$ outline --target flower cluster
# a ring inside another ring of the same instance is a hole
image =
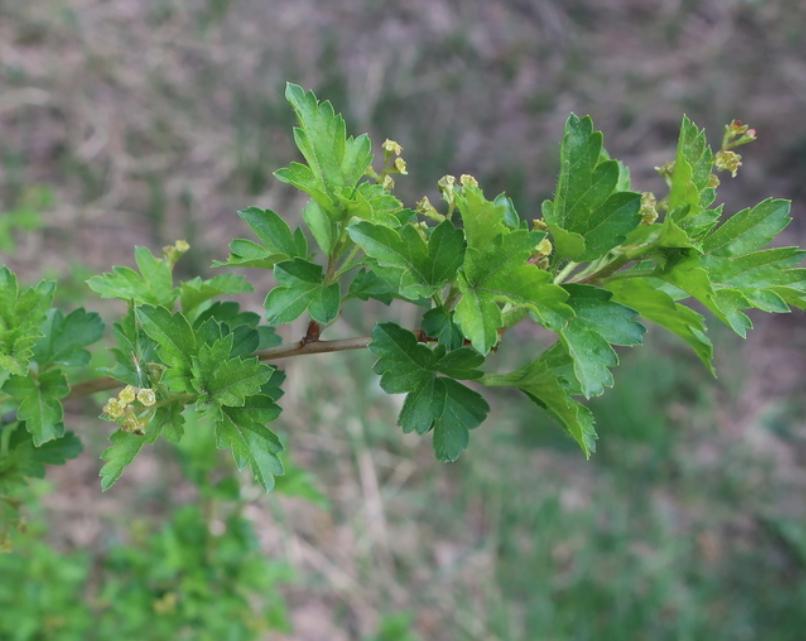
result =
[[[128,384],[119,393],[116,398],[109,399],[103,407],[103,413],[106,418],[120,424],[125,431],[142,434],[150,420],[153,416],[156,404],[156,396],[154,390],[149,388],[137,388]]]

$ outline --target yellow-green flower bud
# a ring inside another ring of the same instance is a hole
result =
[[[641,223],[645,225],[651,225],[658,219],[657,202],[655,195],[650,192],[644,192],[641,196],[640,212],[641,218]]]
[[[406,161],[401,157],[395,158],[394,166],[397,171],[402,175],[407,175],[407,168]]]
[[[467,174],[462,174],[459,179],[462,186],[465,187],[477,188],[479,184],[475,177],[471,175]]]
[[[544,220],[539,218],[537,218],[532,220],[532,226],[533,230],[540,231],[544,231],[548,229],[548,227]]]
[[[105,415],[112,419],[120,418],[123,414],[124,408],[117,399],[113,398],[107,400],[102,410]]]
[[[395,187],[395,182],[393,178],[389,175],[385,175],[382,183],[382,187],[388,191],[393,191]]]
[[[119,393],[118,396],[118,400],[124,408],[135,400],[137,392],[136,388],[130,385],[126,385]]]
[[[553,250],[553,246],[551,242],[548,238],[545,238],[536,245],[535,251],[542,256],[550,256]]]
[[[716,174],[711,174],[709,177],[708,183],[708,187],[714,189],[718,188],[720,184],[720,180]]]
[[[175,250],[180,253],[185,253],[190,250],[190,246],[187,241],[180,239],[175,242],[174,247]]]
[[[146,388],[142,388],[137,393],[137,399],[140,403],[146,407],[152,407],[156,402],[156,398],[154,390]]]
[[[731,173],[731,177],[735,178],[742,163],[742,159],[741,155],[733,151],[724,149],[717,152],[715,156],[715,167],[721,171],[728,171]]]
[[[384,151],[390,154],[394,154],[396,156],[400,156],[403,151],[403,147],[396,141],[387,138],[382,144],[382,147]]]

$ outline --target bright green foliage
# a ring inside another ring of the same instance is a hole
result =
[[[286,222],[273,211],[251,207],[238,212],[239,216],[248,224],[258,238],[258,242],[242,239],[235,239],[230,245],[230,255],[226,262],[215,262],[215,266],[231,266],[271,268],[277,263],[294,258],[306,258],[308,254],[307,240],[299,229],[292,233]]]
[[[90,288],[103,298],[116,298],[133,301],[139,304],[166,305],[172,305],[178,293],[173,286],[172,267],[169,261],[157,258],[146,248],[138,246],[135,250],[135,259],[139,272],[129,267],[116,267],[110,272],[90,278],[87,283]]]
[[[716,191],[712,184],[713,153],[707,142],[704,130],[699,129],[688,117],[684,117],[681,126],[676,155],[670,181],[670,189],[668,198],[669,218],[695,238],[707,232],[719,218],[721,210],[707,210],[716,197]]]
[[[618,364],[618,356],[610,345],[633,346],[641,343],[645,329],[636,320],[637,312],[611,300],[611,294],[605,290],[585,285],[565,285],[570,296],[567,303],[574,311],[574,318],[564,326],[560,333],[563,342],[573,362],[574,373],[586,398],[602,394],[605,387],[613,386],[613,377],[610,368]]]
[[[2,389],[17,403],[17,418],[25,423],[26,429],[31,433],[35,447],[61,437],[64,433],[62,400],[70,391],[65,377],[58,369],[40,374],[37,378],[12,375]]]
[[[543,213],[555,240],[559,255],[575,261],[590,260],[600,257],[625,240],[627,236],[639,223],[640,194],[627,191],[617,191],[617,186],[624,183],[619,163],[603,153],[603,137],[601,131],[595,131],[590,116],[580,118],[572,114],[567,120],[561,149],[560,171],[554,200],[543,203]]]
[[[370,349],[378,358],[374,368],[381,377],[381,386],[387,393],[408,393],[399,417],[399,423],[405,432],[415,431],[421,435],[434,429],[433,442],[437,457],[444,461],[455,461],[468,444],[469,430],[478,426],[488,414],[489,407],[480,395],[454,380],[479,379],[483,373],[477,368],[483,363],[483,356],[468,348],[461,348],[448,352],[441,346],[433,350],[417,342],[415,335],[391,322],[377,325],[373,332],[373,339]]]
[[[446,220],[436,227],[426,241],[413,226],[405,226],[399,230],[366,222],[356,222],[347,229],[351,239],[381,268],[381,277],[395,287],[402,297],[413,300],[430,297],[453,278],[462,262],[464,254],[464,242],[463,233]]]
[[[511,230],[504,225],[504,209],[486,200],[478,188],[464,187],[457,201],[468,238],[468,248],[457,282],[461,298],[456,307],[455,321],[476,349],[486,355],[498,341],[500,329],[504,328],[504,318],[500,304],[526,308],[535,313],[544,325],[555,328],[561,326],[573,313],[565,303],[567,292],[553,284],[551,273],[529,262],[537,244],[545,235],[540,232],[530,232],[523,229]]]
[[[284,470],[282,440],[268,427],[280,417],[283,374],[272,362],[275,357],[370,346],[384,392],[407,395],[397,420],[405,432],[431,433],[437,459],[454,462],[467,447],[470,433],[486,419],[490,407],[469,381],[519,390],[554,416],[588,457],[597,440],[592,413],[579,401],[600,395],[613,384],[619,349],[641,344],[647,321],[681,338],[713,373],[713,349],[703,316],[690,306],[692,299],[743,337],[752,325],[747,309],[778,313],[806,307],[806,252],[796,247],[770,247],[790,221],[789,202],[772,198],[727,217],[716,203],[717,170],[739,168],[731,148],[755,138],[736,122],[715,155],[701,129],[684,117],[674,159],[659,169],[670,189],[667,195],[633,193],[629,169],[607,153],[590,117],[569,116],[562,138],[559,175],[553,199],[542,204],[543,220],[523,221],[506,193],[489,200],[475,178],[446,176],[438,181],[444,202],[437,206],[424,198],[411,208],[394,195],[395,180],[408,173],[401,144],[389,140],[383,144],[383,168],[374,167],[370,138],[348,136],[344,118],[310,92],[290,83],[285,94],[299,122],[293,136],[305,163],[295,162],[275,174],[307,196],[300,213],[305,228],[292,228],[279,213],[253,206],[237,213],[252,230],[256,240],[234,239],[227,260],[215,266],[272,269],[275,282],[266,294],[263,314],[247,311],[225,297],[252,292],[249,280],[233,274],[175,282],[173,268],[189,246],[180,240],[159,258],[143,247],[134,250],[138,270],[122,266],[87,281],[100,297],[126,301],[127,313],[113,325],[115,341],[100,389],[128,386],[104,402],[102,416],[116,425],[100,471],[103,490],[112,486],[144,447],[163,438],[183,448],[201,447],[214,461],[217,448],[230,450],[238,468],[247,469],[262,488],[270,490]],[[67,315],[51,307],[54,286],[47,282],[25,289],[8,268],[0,267],[0,416],[10,413],[13,432],[0,432],[2,469],[30,469],[34,445],[43,451],[67,442],[61,403],[75,383],[92,377],[88,346],[102,337],[101,318],[80,308]],[[371,336],[323,344],[345,305],[377,299],[396,315],[400,304],[413,302],[420,325],[407,330],[390,321],[376,325]],[[275,352],[280,339],[274,328],[302,317],[309,323],[303,339]],[[492,371],[513,369],[490,356],[502,341],[520,340],[518,368],[503,374]],[[234,493],[231,485],[206,492]]]
[[[301,259],[279,263],[273,270],[279,285],[268,294],[265,303],[269,322],[275,325],[288,323],[296,319],[307,310],[313,319],[321,323],[326,324],[334,320],[338,313],[340,305],[340,293],[338,284],[326,282],[321,266]]]
[[[643,279],[634,279],[630,280],[614,280],[606,286],[614,295],[613,300],[634,309],[642,316],[683,339],[711,372],[715,373],[713,363],[713,346],[706,333],[707,330],[703,316],[687,306],[676,302],[673,298],[659,288],[653,286]]]
[[[31,288],[20,288],[14,273],[4,266],[0,266],[0,386],[10,374],[25,376],[27,366],[33,355],[33,348],[42,336],[41,326],[52,300],[55,288],[53,282],[43,281]]]
[[[530,399],[554,415],[570,435],[579,445],[587,458],[595,451],[596,435],[594,417],[590,410],[572,398],[571,394],[548,358],[540,358],[516,371],[501,375],[488,375],[483,378],[484,384],[493,387],[514,387],[526,394]]]
[[[295,163],[275,172],[275,176],[306,193],[332,218],[341,218],[346,210],[345,201],[350,200],[358,182],[364,175],[372,160],[372,148],[368,136],[362,135],[356,138],[347,135],[344,118],[335,112],[329,101],[319,102],[314,94],[297,85],[288,83],[285,94],[297,117],[299,126],[294,129],[294,141],[308,164]]]
[[[0,496],[8,494],[24,483],[26,478],[44,478],[47,465],[61,465],[79,455],[82,449],[81,443],[75,435],[69,432],[57,439],[51,440],[39,447],[34,444],[31,434],[20,428],[7,427],[3,429],[13,430],[9,438],[7,451],[0,454]]]
[[[85,365],[90,361],[90,353],[84,348],[98,341],[102,337],[104,328],[103,322],[98,314],[86,312],[83,308],[78,308],[66,316],[59,310],[53,309],[49,311],[43,329],[44,336],[36,345],[34,351],[34,358],[39,365],[52,364],[68,367]]]
[[[205,308],[206,304],[213,299],[225,294],[241,294],[253,291],[252,286],[242,277],[230,274],[225,274],[204,280],[198,277],[182,283],[179,288],[179,295],[180,303],[183,313],[187,315],[195,315]]]

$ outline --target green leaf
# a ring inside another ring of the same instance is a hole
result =
[[[683,304],[675,302],[673,298],[646,279],[635,278],[627,280],[614,280],[605,285],[614,295],[613,300],[636,310],[642,316],[656,323],[670,332],[678,336],[689,345],[711,373],[715,375],[713,360],[713,346],[707,335],[707,330],[703,316]]]
[[[397,291],[392,288],[388,281],[384,280],[375,273],[371,271],[367,271],[362,269],[354,278],[349,287],[348,296],[352,298],[356,298],[366,301],[370,299],[378,300],[386,305],[390,304],[397,294]]]
[[[16,429],[10,436],[6,455],[0,454],[0,494],[7,493],[17,486],[23,484],[26,478],[44,478],[47,465],[61,465],[78,456],[82,450],[81,442],[73,433],[67,432],[62,437],[50,441],[38,447],[34,445],[31,434],[22,429]],[[4,429],[13,429],[13,426],[5,426]]]
[[[50,309],[43,328],[44,335],[34,348],[34,358],[41,367],[47,364],[55,364],[63,366],[79,366],[88,363],[91,355],[83,348],[98,341],[102,337],[104,326],[99,314],[86,312],[82,307],[75,310],[66,316],[60,310]]]
[[[340,292],[338,283],[325,284],[322,267],[299,258],[275,265],[274,274],[279,284],[267,296],[265,302],[269,322],[274,325],[289,323],[308,310],[312,318],[321,324],[328,324],[337,317],[340,306]]]
[[[348,232],[352,240],[363,249],[365,253],[383,268],[388,268],[385,275],[394,279],[401,296],[413,300],[430,297],[449,281],[453,279],[464,258],[464,240],[462,232],[454,227],[449,221],[444,221],[432,230],[426,243],[413,226],[404,226],[399,231],[388,227],[367,222],[357,222],[350,225]]]
[[[589,285],[566,285],[565,289],[570,295],[567,304],[574,310],[575,316],[560,332],[561,339],[572,359],[574,372],[583,393],[587,398],[602,394],[605,388],[613,385],[613,377],[610,369],[618,364],[618,356],[610,345],[633,346],[641,343],[646,329],[636,320],[637,312],[611,300],[612,296],[610,292]]]
[[[26,428],[32,436],[34,445],[38,447],[47,442],[62,437],[64,433],[62,399],[68,395],[69,387],[65,378],[60,370],[49,370],[36,378],[12,375],[2,389],[17,402],[17,418],[25,423]]]
[[[671,262],[667,269],[660,274],[660,278],[699,301],[721,321],[742,337],[746,337],[747,331],[752,328],[752,322],[742,310],[752,306],[737,288],[727,287],[717,290],[712,282],[708,271],[699,255],[681,258]]]
[[[135,259],[140,272],[128,267],[115,267],[109,272],[89,278],[86,285],[103,298],[129,300],[139,304],[171,306],[176,299],[178,292],[173,288],[172,267],[168,260],[155,258],[148,249],[143,247],[135,247]]]
[[[347,205],[347,216],[377,224],[393,227],[398,227],[407,219],[411,217],[411,212],[403,207],[401,201],[381,185],[376,183],[361,183],[356,189]]]
[[[30,288],[20,288],[14,273],[5,266],[0,266],[0,386],[10,374],[25,375],[28,364],[33,356],[34,347],[43,335],[42,327],[46,317],[46,311],[50,307],[56,286],[50,281],[43,281]]]
[[[441,346],[433,350],[417,342],[414,334],[392,323],[384,323],[375,326],[370,350],[379,358],[373,369],[381,376],[380,386],[388,393],[407,393],[399,418],[399,423],[405,432],[415,431],[422,434],[434,429],[434,447],[438,460],[455,461],[468,443],[470,430],[482,423],[490,408],[481,396],[453,379],[469,380],[479,378],[482,374],[478,368],[483,362],[483,357],[472,349],[464,348],[448,352]]]
[[[304,258],[308,256],[308,247],[304,234],[298,229],[292,233],[287,223],[273,211],[252,207],[237,212],[239,216],[248,224],[258,238],[259,242],[236,238],[230,245],[230,255],[225,262],[214,262],[214,266],[256,267],[270,269],[277,263],[297,257]]]
[[[179,290],[180,301],[183,312],[187,315],[199,313],[199,308],[212,299],[223,294],[239,294],[253,291],[252,286],[241,276],[226,274],[204,280],[199,277],[181,283]]]
[[[547,360],[542,357],[523,367],[510,373],[501,375],[487,375],[481,380],[485,385],[496,387],[514,387],[519,389],[540,406],[544,408],[559,420],[569,434],[579,445],[587,459],[595,451],[596,439],[595,422],[592,412],[587,408],[573,399]]]
[[[616,191],[618,185],[624,185],[624,170],[617,161],[608,158],[602,147],[603,137],[601,131],[595,131],[590,116],[580,118],[572,114],[566,122],[561,149],[561,167],[554,199],[543,204],[543,212],[560,256],[576,261],[586,261],[600,257],[625,240],[627,236],[640,222],[640,194],[628,191]]]
[[[317,244],[325,255],[330,256],[333,250],[337,234],[336,223],[313,199],[306,204],[303,210],[303,219],[310,230]]]
[[[245,405],[247,397],[258,394],[265,383],[271,378],[272,367],[262,364],[255,358],[243,359],[239,357],[229,358],[233,348],[233,333],[208,344],[202,345],[193,361],[193,387],[204,398],[218,405],[237,407]]]
[[[499,339],[498,330],[503,327],[504,321],[500,307],[501,303],[527,308],[538,316],[543,324],[550,327],[561,327],[574,313],[564,302],[569,295],[560,287],[553,284],[551,274],[528,262],[534,250],[535,245],[543,235],[538,232],[515,230],[499,235],[485,250],[469,247],[464,266],[458,281],[461,298],[455,309],[455,320],[462,332],[479,352],[486,355]]]
[[[372,162],[372,152],[370,140],[366,134],[354,138],[347,136],[345,121],[341,115],[337,115],[329,101],[319,102],[314,94],[297,85],[288,83],[285,94],[295,113],[299,124],[294,130],[294,141],[308,164],[295,163],[274,173],[277,178],[309,194],[318,205],[333,218],[342,219],[345,210],[344,202],[351,200],[354,189]]]
[[[688,117],[684,116],[681,125],[674,165],[670,181],[670,192],[667,200],[670,216],[681,228],[697,237],[711,229],[718,219],[720,214],[719,210],[707,210],[716,197],[716,191],[711,185],[711,175],[713,164],[713,153],[707,141],[704,130],[700,129]]]
[[[144,306],[137,308],[137,317],[145,334],[157,344],[157,353],[164,364],[169,367],[164,379],[171,389],[178,392],[189,392],[193,391],[190,381],[192,376],[191,368],[193,356],[197,353],[198,346],[195,334],[188,320],[180,313],[171,314],[169,310],[163,307]]]
[[[422,318],[422,329],[429,336],[437,339],[440,344],[451,350],[461,347],[464,343],[464,337],[458,325],[454,324],[452,314],[446,311],[444,307],[435,307],[428,311]]]
[[[728,218],[725,222],[706,237],[703,243],[703,252],[716,256],[731,256],[742,255],[762,248],[769,244],[791,222],[790,211],[791,202],[787,200],[769,198],[750,208],[745,209]]]
[[[265,425],[278,417],[281,409],[267,396],[251,396],[243,407],[220,407],[216,414],[216,433],[219,448],[230,448],[239,470],[248,466],[256,481],[265,491],[273,489],[275,477],[283,474],[283,465],[279,455],[283,449],[279,438]]]

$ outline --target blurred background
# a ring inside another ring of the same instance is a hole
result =
[[[569,112],[592,115],[612,155],[630,165],[636,190],[663,190],[653,168],[671,159],[683,112],[705,127],[718,146],[722,125],[737,117],[759,130],[737,179],[724,178],[720,196],[732,213],[769,195],[793,199],[793,221],[784,242],[806,245],[806,4],[799,0],[410,0],[401,3],[376,0],[0,0],[0,259],[30,281],[49,275],[61,278],[60,303],[116,313],[88,295],[83,279],[114,264],[130,264],[133,245],[158,248],[182,237],[194,248],[179,265],[181,275],[209,274],[211,259],[225,257],[229,240],[246,232],[234,211],[255,203],[298,221],[303,200],[271,175],[297,156],[290,133],[293,118],[282,97],[285,80],[299,82],[334,102],[354,132],[368,131],[377,145],[387,136],[403,144],[411,175],[398,180],[398,194],[411,203],[424,194],[437,198],[435,180],[446,173],[474,173],[489,195],[506,189],[523,217],[533,217],[553,190],[562,125]],[[804,313],[754,318],[756,328],[745,343],[712,322],[719,376],[715,381],[681,345],[651,331],[645,347],[623,354],[614,390],[592,404],[599,422],[599,453],[588,463],[550,420],[521,397],[501,395],[460,463],[435,463],[428,440],[402,434],[394,422],[402,399],[381,393],[367,353],[328,355],[285,362],[288,378],[279,428],[287,438],[295,468],[282,493],[263,497],[246,489],[240,501],[254,532],[252,557],[268,567],[258,611],[287,632],[257,632],[259,639],[411,641],[568,639],[801,640],[806,629],[806,327]],[[181,514],[196,498],[181,472],[187,455],[165,446],[140,457],[114,489],[101,496],[97,476],[108,427],[78,409],[67,421],[85,440],[86,453],[31,489],[42,497],[26,542],[0,566],[0,620],[0,639],[80,639],[102,609],[125,604],[107,638],[139,620],[155,626],[172,606],[154,568],[174,558],[195,517]],[[401,318],[405,309],[349,308],[328,336],[360,334],[381,318]],[[222,606],[207,631],[164,638],[237,640],[230,612]],[[249,274],[264,287],[245,303],[259,312],[271,275]],[[137,599],[102,578],[110,567]],[[163,528],[170,518],[179,524],[173,548]]]

